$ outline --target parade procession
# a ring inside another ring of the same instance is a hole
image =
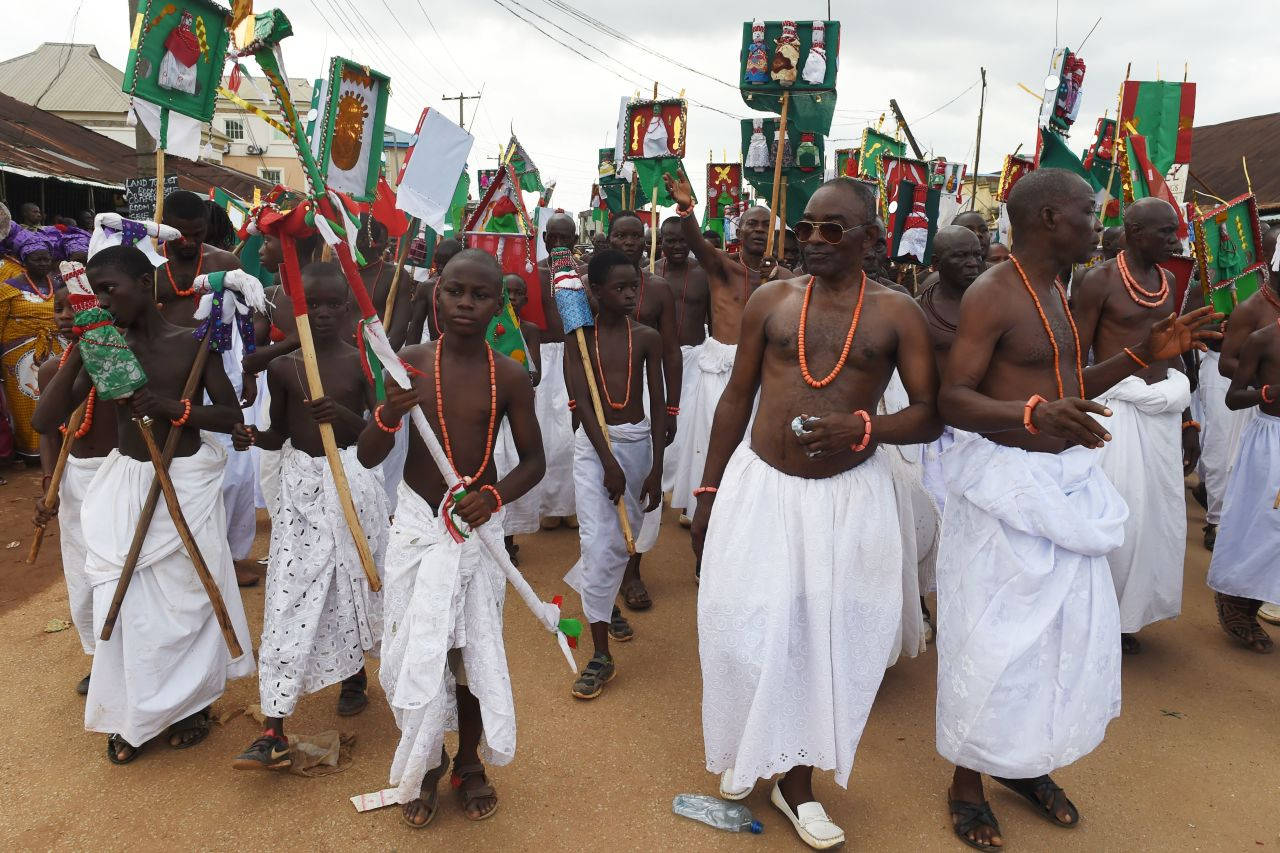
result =
[[[1139,4],[995,2],[979,10],[927,2],[913,17],[837,2],[627,8],[568,0],[234,0],[56,0],[27,12],[0,41],[0,501],[8,535],[0,611],[9,759],[0,841],[6,849],[495,849],[1247,850],[1275,847],[1280,677],[1270,628],[1280,619],[1280,156],[1280,113],[1255,114],[1268,72],[1238,62],[1240,34],[1274,30],[1262,3],[1176,9]]]

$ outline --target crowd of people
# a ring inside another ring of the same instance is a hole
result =
[[[37,503],[37,524],[58,516],[72,617],[91,662],[85,728],[107,735],[107,760],[126,765],[157,740],[182,750],[202,741],[227,680],[257,673],[264,728],[232,764],[239,769],[286,769],[294,759],[285,724],[303,697],[340,683],[339,715],[367,708],[370,658],[401,733],[388,776],[405,823],[419,829],[434,819],[446,773],[469,820],[491,818],[500,801],[486,768],[514,760],[517,716],[503,641],[503,593],[520,553],[544,527],[577,527],[581,556],[565,576],[588,626],[590,658],[568,688],[579,701],[605,693],[635,632],[624,613],[652,606],[641,563],[657,540],[664,495],[689,527],[702,676],[705,761],[721,797],[736,801],[771,779],[771,802],[815,850],[843,844],[845,835],[813,793],[813,770],[830,770],[843,787],[885,669],[937,637],[937,751],[955,767],[947,792],[953,833],[970,848],[998,850],[1005,838],[984,792],[984,774],[1063,828],[1078,826],[1081,812],[1051,775],[1099,746],[1120,705],[1121,654],[1140,652],[1139,630],[1180,613],[1186,522],[1184,476],[1199,470],[1213,531],[1210,579],[1223,629],[1247,650],[1271,651],[1258,608],[1280,597],[1279,574],[1258,544],[1280,481],[1280,303],[1274,278],[1223,322],[1192,286],[1182,303],[1161,263],[1182,252],[1175,209],[1152,198],[1127,207],[1122,230],[1103,234],[1090,185],[1070,172],[1041,167],[1016,183],[1007,202],[1013,240],[996,244],[982,215],[968,211],[938,230],[927,276],[889,269],[875,198],[864,183],[839,177],[817,190],[772,257],[770,211],[758,205],[743,213],[732,249],[698,227],[688,182],[668,179],[677,214],[657,225],[660,256],[650,260],[644,222],[632,212],[614,214],[605,237],[584,252],[568,214],[547,220],[539,279],[545,326],[526,325],[526,364],[497,353],[485,341],[492,318],[534,296],[491,255],[446,239],[435,246],[432,276],[391,296],[385,241],[364,235],[364,278],[410,381],[365,375],[348,281],[313,239],[298,246],[309,333],[298,328],[283,287],[271,287],[251,340],[198,360],[196,283],[205,275],[239,269],[237,255],[208,244],[208,210],[200,196],[178,191],[166,198],[164,222],[182,235],[162,246],[163,267],[126,244],[87,257],[86,277],[148,375],[145,387],[98,415],[60,276],[47,277],[59,255],[36,231],[13,243],[26,272],[6,285],[42,312],[43,339],[12,308],[2,319],[7,383],[12,340],[25,335],[39,375],[29,420],[49,465],[73,410],[89,400],[56,504]],[[150,417],[159,443],[178,430],[171,475],[185,523],[158,509],[140,549],[130,552],[151,479],[151,457],[133,419]],[[249,564],[258,492],[272,522],[261,638],[251,638],[237,585],[257,582]],[[186,538],[194,540],[226,607],[219,612],[198,582]],[[560,297],[583,287],[590,300],[586,324],[560,313]],[[258,260],[275,273],[288,249],[267,229]],[[99,639],[118,584],[128,583],[110,639]],[[342,492],[348,492],[366,542],[353,539]],[[325,462],[331,439],[346,483]],[[420,413],[435,441],[416,432]],[[451,470],[437,468],[436,440]]]

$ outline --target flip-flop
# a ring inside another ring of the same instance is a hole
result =
[[[952,820],[953,832],[961,841],[972,848],[983,851],[999,851],[1004,849],[1000,846],[986,843],[969,838],[967,834],[982,825],[991,827],[999,836],[1000,828],[987,800],[979,804],[948,797],[948,807]]]
[[[803,803],[793,812],[783,796],[779,785],[776,781],[770,796],[771,802],[791,823],[801,840],[813,849],[822,850],[834,848],[845,844],[845,835],[842,829],[835,824],[828,818],[822,805],[816,801]]]
[[[1062,789],[1047,774],[1031,779],[1011,779],[992,776],[993,780],[1017,794],[1033,806],[1036,813],[1056,826],[1068,829],[1076,828],[1080,822],[1079,812]],[[1070,821],[1064,822],[1057,817],[1059,794],[1071,817]],[[1044,803],[1048,799],[1048,806]]]

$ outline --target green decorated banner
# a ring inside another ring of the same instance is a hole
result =
[[[521,189],[526,192],[542,192],[544,188],[538,169],[526,151],[513,134],[507,147],[505,154],[506,162],[510,163],[513,167]]]
[[[1245,195],[1210,210],[1197,213],[1193,218],[1194,250],[1207,303],[1219,312],[1230,315],[1236,306],[1255,293],[1268,281],[1269,274],[1265,259],[1260,260],[1261,233],[1256,200],[1253,195]]]
[[[840,23],[836,21],[756,21],[744,23],[742,47],[740,53],[739,87],[744,102],[754,111],[781,114],[783,93],[789,93],[788,124],[794,122],[799,129],[829,135],[836,103],[836,81],[838,66]]]
[[[824,137],[813,132],[799,130],[788,124],[784,146],[782,176],[786,179],[785,211],[787,223],[792,225],[802,217],[804,208],[812,194],[824,182]],[[773,118],[741,120],[741,138],[744,155],[743,177],[755,189],[761,203],[767,205],[771,199],[777,146],[775,139],[779,121]]]
[[[209,122],[213,116],[230,36],[225,24],[231,11],[219,4],[205,0],[144,0],[134,20],[129,53],[126,62],[122,88],[124,92],[202,122]]]
[[[1126,81],[1123,88],[1120,117],[1121,131],[1138,133],[1146,138],[1149,159],[1162,176],[1167,174],[1174,163],[1190,163],[1196,88],[1196,84],[1160,81]]]
[[[876,130],[867,127],[863,133],[862,144],[858,152],[858,177],[874,181],[880,177],[881,158],[886,155],[904,156],[906,148],[904,143]]]
[[[653,200],[653,190],[657,189],[657,205],[665,207],[673,206],[675,202],[666,189],[663,175],[669,175],[675,178],[688,178],[681,161],[676,158],[654,158],[628,161],[634,166],[636,174],[636,197],[633,202],[635,207],[647,208]],[[695,190],[694,195],[695,204],[697,199]]]

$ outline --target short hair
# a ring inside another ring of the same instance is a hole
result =
[[[207,209],[208,225],[206,240],[208,244],[224,250],[233,250],[236,240],[236,229],[227,212],[222,206],[211,200],[206,199],[205,204]]]
[[[474,261],[487,268],[492,272],[494,282],[500,289],[502,285],[502,269],[496,258],[491,254],[477,248],[465,248],[453,257],[446,266],[446,270],[450,266],[459,261]]]
[[[628,218],[633,218],[640,223],[643,230],[644,222],[635,210],[624,210],[616,213],[609,223],[608,233],[611,234],[615,226],[621,221]]]
[[[634,267],[632,260],[625,254],[620,251],[611,248],[601,250],[593,255],[588,265],[588,279],[594,285],[603,285],[613,267],[621,266]]]
[[[165,196],[165,211],[175,219],[186,222],[207,219],[208,213],[204,198],[197,194],[187,190],[176,190]]]
[[[1041,167],[1029,173],[1017,181],[1008,196],[1007,207],[1011,223],[1015,228],[1031,226],[1042,208],[1052,203],[1061,203],[1071,191],[1087,185],[1082,177],[1069,170],[1050,167]]]
[[[835,185],[852,191],[862,205],[866,214],[873,217],[876,213],[876,202],[874,194],[865,182],[845,176],[841,176],[826,182],[823,186]]]
[[[117,245],[103,248],[88,259],[85,272],[90,273],[97,269],[113,268],[130,277],[141,279],[154,273],[155,269],[145,254],[134,246]]]
[[[660,228],[660,232],[666,229],[670,225],[675,225],[678,227],[683,217],[677,216],[671,216],[662,221]]]
[[[345,283],[345,273],[340,265],[331,261],[313,261],[302,266],[301,275],[303,279],[330,277],[336,278]]]

